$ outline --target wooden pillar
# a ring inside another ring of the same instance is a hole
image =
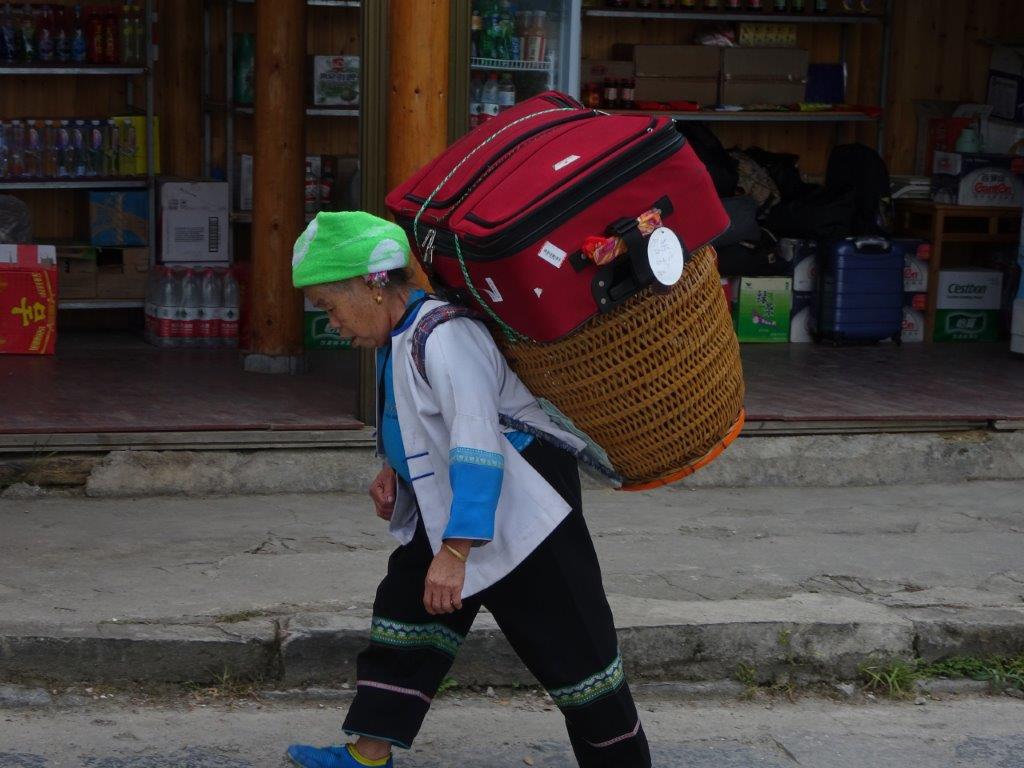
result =
[[[389,0],[389,56],[390,60],[388,118],[387,187],[391,190],[445,148],[448,134],[448,84],[449,72],[451,0]]]
[[[291,284],[291,255],[294,242],[305,226],[303,195],[305,155],[306,9],[306,0],[277,0],[256,3],[256,52],[254,122],[254,190],[252,237],[253,286],[252,295],[252,352],[245,360],[246,370],[265,372],[295,372],[300,368],[302,347],[302,296]]]
[[[203,0],[162,0],[159,5],[161,55],[157,74],[159,102],[157,112],[161,120],[161,155],[164,174],[185,177],[199,177],[202,170],[202,69],[203,43],[202,36],[195,33],[197,21],[202,19]]]

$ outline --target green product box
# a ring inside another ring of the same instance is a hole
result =
[[[337,331],[330,327],[328,316],[326,312],[313,310],[304,312],[304,345],[306,349],[351,349],[350,340],[341,338]]]
[[[999,310],[952,309],[937,309],[932,340],[939,342],[962,341],[980,342],[997,340],[998,336]]]
[[[735,314],[735,323],[739,342],[784,343],[790,341],[790,330],[792,299],[792,278],[752,278],[742,277],[740,281],[738,298]]]

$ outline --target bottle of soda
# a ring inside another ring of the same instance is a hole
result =
[[[67,178],[73,176],[74,159],[70,141],[71,134],[69,120],[60,120],[60,124],[57,134],[56,148],[57,154],[57,175],[61,178]]]
[[[53,63],[56,57],[56,47],[53,11],[49,5],[42,5],[39,11],[39,21],[37,33],[38,54],[40,62],[47,63]]]
[[[304,209],[307,214],[312,214],[316,212],[317,206],[317,199],[319,182],[313,171],[312,163],[308,160],[305,165],[304,184]]]
[[[147,65],[147,57],[146,48],[147,42],[146,25],[142,9],[138,5],[133,5],[131,15],[134,28],[132,38],[134,46],[133,55],[136,64],[141,65]]]
[[[18,35],[10,3],[6,3],[4,7],[3,19],[0,23],[0,58],[7,64],[12,64],[18,60],[18,46],[17,39]]]
[[[499,111],[503,111],[509,109],[515,105],[516,101],[516,89],[510,73],[504,73],[499,81],[498,100]]]
[[[787,12],[788,8],[788,0],[774,0],[774,11],[777,13],[783,13]]]
[[[68,10],[63,6],[57,6],[54,13],[54,25],[55,47],[56,60],[60,63],[67,64],[71,59],[71,43],[68,25]]]
[[[792,0],[791,5],[791,9],[793,13],[801,13],[801,14],[805,12],[805,0]]]
[[[815,0],[815,8],[814,6],[815,13],[823,14],[827,14],[830,9],[828,0]]]
[[[616,81],[610,78],[606,78],[604,82],[604,95],[602,103],[603,108],[608,109],[618,109],[620,105],[619,98],[618,86]]]
[[[622,108],[628,110],[635,109],[635,81],[631,78],[623,81],[620,97]]]
[[[4,122],[0,119],[0,179],[4,179],[8,178],[9,170],[9,153],[7,127]]]
[[[229,269],[223,277],[223,297],[221,321],[221,332],[222,346],[228,348],[237,348],[239,344],[239,336],[241,301],[240,286],[234,271]]]
[[[34,178],[42,177],[42,136],[40,127],[36,120],[27,120],[25,126],[26,143],[24,153],[24,176]]]
[[[755,12],[759,12],[763,11],[764,7],[763,0],[747,0],[748,4],[748,11]]]
[[[717,11],[720,5],[719,0],[704,0],[704,9],[707,11]]]
[[[73,15],[70,24],[70,45],[71,61],[78,64],[85,63],[88,59],[89,46],[87,41],[85,23],[82,13],[82,6],[79,4],[74,7]]]
[[[133,120],[125,117],[120,135],[121,162],[120,169],[122,176],[130,176],[139,175],[138,149],[137,136]]]
[[[212,267],[202,271],[201,280],[201,299],[197,338],[199,346],[209,348],[219,346],[221,337],[221,317],[223,310],[223,284],[221,278]]]
[[[25,146],[25,127],[21,120],[11,120],[8,136],[8,175],[13,178],[24,176],[25,166],[24,156]]]
[[[105,141],[105,175],[113,177],[117,177],[121,175],[120,168],[121,161],[120,142],[120,131],[116,120],[111,119],[106,121],[106,126],[104,135]]]
[[[478,8],[474,8],[472,12],[471,21],[471,57],[478,58],[482,56],[482,47],[481,36],[483,28],[483,19]]]
[[[58,177],[59,130],[53,120],[45,120],[44,123],[42,149],[43,153],[42,174],[44,177],[52,179]]]
[[[37,59],[38,55],[36,31],[36,27],[34,13],[31,4],[25,3],[22,10],[21,27],[21,36],[20,45],[22,62],[27,63],[34,63]]]
[[[88,130],[84,120],[76,120],[71,129],[71,150],[73,162],[73,168],[72,175],[76,178],[80,178],[87,175],[87,138]]]
[[[120,35],[121,58],[123,63],[127,65],[132,65],[138,63],[135,57],[135,47],[133,38],[134,34],[134,26],[131,7],[127,2],[121,8]]]
[[[120,62],[120,27],[115,10],[116,6],[111,6],[106,8],[102,16],[103,24],[103,63],[108,64],[116,64]]]
[[[526,61],[541,62],[545,61],[546,55],[546,11],[539,10],[534,13],[531,27],[527,35]]]

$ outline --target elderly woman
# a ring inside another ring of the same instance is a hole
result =
[[[294,744],[286,752],[295,764],[309,768],[392,766],[391,747],[410,748],[436,692],[481,607],[491,612],[514,649],[560,707],[580,766],[650,767],[649,749],[625,677],[596,554],[582,513],[580,483],[574,452],[581,447],[577,438],[557,428],[507,364],[483,325],[408,284],[409,245],[400,227],[362,212],[320,213],[295,244],[293,281],[314,305],[328,313],[332,326],[357,347],[377,348],[379,400],[378,447],[386,462],[369,490],[377,511],[401,544],[391,556],[374,602],[369,647],[357,657],[357,692],[342,729],[356,742],[322,748]]]

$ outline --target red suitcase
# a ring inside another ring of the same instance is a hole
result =
[[[588,109],[563,94],[548,92],[521,103],[469,133],[388,195],[386,204],[409,235],[415,253],[434,281],[475,297],[516,332],[537,342],[555,341],[571,333],[599,312],[609,311],[655,281],[644,240],[636,218],[657,207],[663,225],[677,235],[686,252],[704,246],[728,227],[729,221],[706,170],[669,117],[609,115]],[[589,236],[621,236],[630,247],[628,253],[601,267],[585,257],[581,248]]]

